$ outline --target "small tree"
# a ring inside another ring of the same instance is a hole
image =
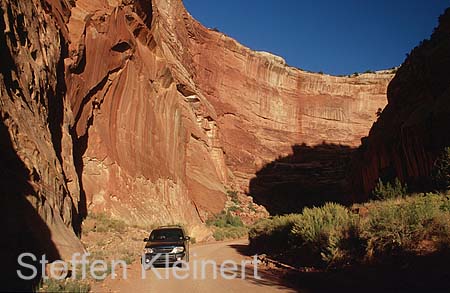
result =
[[[433,166],[431,175],[433,184],[436,189],[441,190],[450,190],[450,147],[445,147],[441,154],[437,158]]]
[[[375,199],[382,200],[403,197],[407,194],[407,185],[405,184],[403,185],[397,177],[392,185],[390,182],[385,183],[380,179],[379,179],[377,184],[373,190],[372,193]]]

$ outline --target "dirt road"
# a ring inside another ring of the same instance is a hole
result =
[[[171,268],[159,268],[143,271],[139,261],[135,262],[127,268],[127,278],[123,278],[122,272],[118,273],[117,277],[114,281],[110,275],[105,281],[94,284],[92,288],[93,292],[212,292],[216,293],[223,292],[294,292],[297,291],[284,285],[282,279],[276,275],[266,270],[260,265],[256,265],[256,270],[252,256],[246,256],[242,253],[248,244],[245,240],[194,245],[191,248],[191,258],[189,264],[189,269]],[[177,276],[182,276],[183,280],[177,279]]]

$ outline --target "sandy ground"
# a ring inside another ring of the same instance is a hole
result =
[[[253,258],[242,253],[248,244],[246,240],[231,241],[200,244],[191,246],[189,270],[182,271],[178,268],[178,274],[187,278],[179,281],[173,273],[174,268],[168,268],[162,267],[151,270],[143,270],[139,260],[128,266],[126,279],[120,271],[117,275],[115,280],[109,276],[105,281],[93,284],[92,292],[212,292],[216,293],[223,292],[296,292],[296,290],[288,287],[281,278],[274,273],[265,269],[261,265],[257,265],[257,272],[256,276]],[[236,268],[229,263],[226,268],[226,273],[222,274],[220,266],[226,261],[232,261],[236,263]],[[215,264],[210,263],[202,264],[206,260],[215,262]],[[243,266],[242,261],[247,261]]]

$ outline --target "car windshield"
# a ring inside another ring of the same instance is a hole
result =
[[[150,241],[178,241],[183,239],[183,235],[181,230],[179,229],[162,229],[158,230],[155,230],[151,232],[150,237]]]

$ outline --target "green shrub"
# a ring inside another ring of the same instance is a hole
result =
[[[81,293],[85,293],[90,292],[90,286],[88,283],[78,280],[69,279],[61,280],[47,279],[42,281],[40,286],[37,291],[40,292],[66,292]]]
[[[448,204],[448,199],[440,195],[432,194],[428,194],[424,196],[414,196],[400,200],[391,199],[389,200],[376,202],[369,210],[369,216],[362,227],[363,235],[367,242],[367,256],[371,258],[375,256],[395,255],[404,253],[416,249],[422,240],[431,239],[436,235],[437,222],[446,213],[444,209]],[[443,230],[442,227],[437,230]]]
[[[237,205],[241,204],[240,203],[238,196],[238,192],[234,190],[229,190],[228,189],[227,194],[231,199],[231,201]]]
[[[301,217],[295,223],[292,229],[292,233],[298,245],[305,247],[314,254],[319,257],[328,265],[341,260],[345,254],[343,245],[343,241],[348,235],[350,230],[357,232],[355,216],[350,213],[348,209],[338,204],[332,203],[326,203],[323,207],[305,208]]]
[[[299,236],[304,243],[319,243],[323,238],[324,233],[331,234],[337,234],[336,232],[342,227],[347,225],[350,220],[350,215],[347,209],[339,204],[331,203],[326,203],[323,207],[305,208],[302,214],[295,223],[293,229],[293,234]]]
[[[450,147],[446,147],[437,158],[433,166],[431,175],[434,187],[438,190],[450,190]]]
[[[235,205],[236,206],[232,206],[228,208],[228,211],[233,212],[238,212],[236,211],[241,212],[244,210],[240,207]]]
[[[228,210],[225,214],[225,211],[218,215],[214,218],[207,221],[207,225],[212,226],[221,227],[219,228],[230,227],[243,227],[244,225],[242,221],[238,216],[233,216]]]
[[[278,253],[292,248],[293,246],[291,239],[291,230],[295,223],[301,216],[300,214],[289,214],[287,215],[277,216],[267,219],[263,219],[256,222],[249,231],[250,247],[258,252]]]
[[[236,216],[234,216],[230,213],[228,212],[225,217],[225,218],[227,225],[229,225],[235,227],[243,227],[244,225],[240,217]]]
[[[352,247],[359,238],[358,222],[355,215],[351,214],[348,209],[340,205],[333,203],[326,203],[323,207],[305,208],[301,214],[293,214],[275,217],[257,222],[249,231],[250,245],[253,249],[274,254],[295,255],[299,258],[308,258],[310,264],[321,265],[329,265],[341,262],[351,254],[345,251],[354,249]]]
[[[288,215],[276,216],[266,219],[262,219],[256,222],[252,227],[249,232],[250,233],[250,237],[254,236],[256,237],[264,234],[269,235],[273,234],[274,231],[283,230],[287,227],[289,231],[291,230],[294,225],[298,220],[301,216],[301,214],[286,214]]]
[[[442,195],[442,201],[441,210],[446,212],[450,212],[450,200],[449,195]]]
[[[246,227],[224,227],[222,228],[216,227],[213,232],[213,236],[215,240],[220,241],[228,239],[238,239],[243,237],[247,235],[248,232]]]
[[[113,219],[107,215],[103,213],[99,213],[101,214],[89,214],[91,215],[87,216],[95,221],[95,226],[92,231],[99,232],[123,232],[125,231],[127,226],[126,223],[120,220]]]
[[[392,185],[389,181],[385,184],[381,179],[379,179],[377,184],[372,192],[373,197],[378,200],[383,200],[396,198],[403,197],[407,194],[407,184],[403,185],[397,177]]]
[[[323,207],[305,208],[301,214],[292,214],[265,219],[259,221],[253,225],[249,232],[250,248],[257,253],[267,253],[271,256],[295,265],[338,266],[366,261],[380,261],[391,257],[417,253],[421,248],[421,244],[425,241],[431,241],[436,249],[450,249],[450,198],[444,195],[428,193],[423,195],[414,195],[404,198],[398,197],[380,201],[373,201],[364,205],[368,213],[361,215],[351,213],[349,209],[334,203],[327,203]]]

